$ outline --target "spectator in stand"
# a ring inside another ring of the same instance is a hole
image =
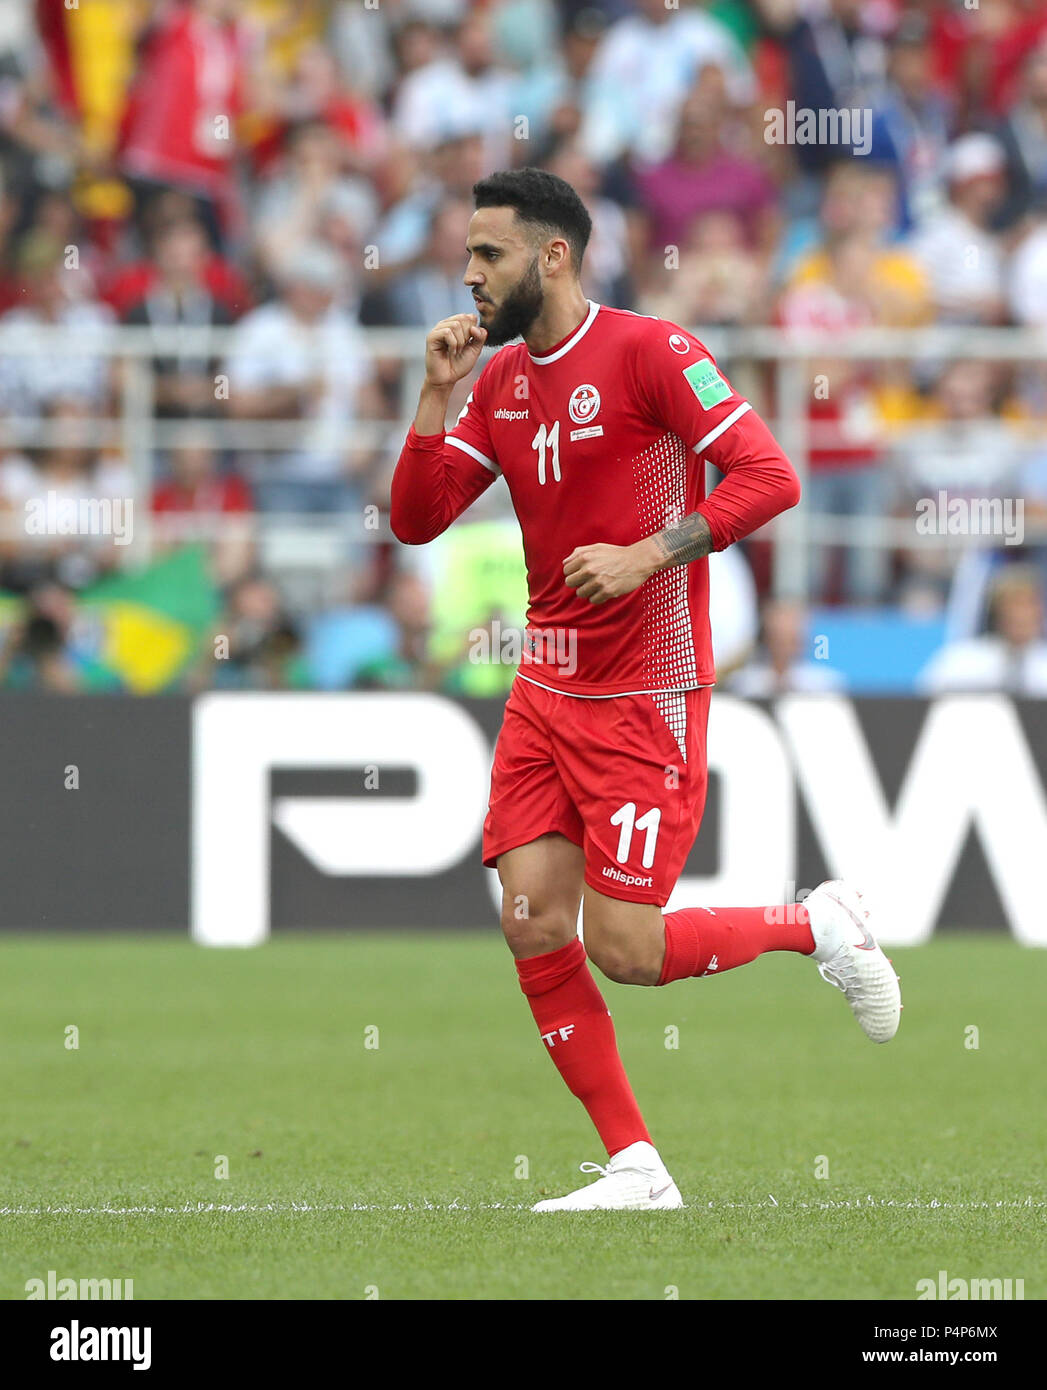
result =
[[[737,106],[745,106],[755,98],[755,84],[748,60],[727,26],[698,8],[670,9],[663,0],[638,0],[637,9],[611,25],[599,44],[588,71],[583,106],[582,143],[586,153],[599,167],[630,152],[651,165],[670,157],[680,108],[703,67],[708,63],[725,69],[730,100]]]
[[[1047,199],[1036,209],[1036,217],[1029,219],[1027,232],[1014,250],[1007,272],[1007,294],[1010,316],[1016,324],[1047,327]]]
[[[419,577],[408,573],[401,573],[393,578],[385,595],[384,606],[395,625],[396,649],[363,664],[355,676],[354,687],[360,689],[432,689],[438,685],[440,672],[430,655],[429,643],[432,626],[431,597],[427,587]]]
[[[0,152],[9,178],[22,190],[66,186],[87,153],[83,131],[71,117],[69,96],[39,34],[40,15],[34,15],[27,0],[5,5],[2,10],[4,29],[0,42],[6,40],[0,59]]]
[[[984,636],[953,642],[942,648],[925,667],[917,683],[924,694],[935,695],[953,692],[999,691],[1021,697],[1047,698],[1047,643],[1044,625],[1044,596],[1036,569],[1015,564],[1002,568],[993,585],[990,632]]]
[[[318,121],[333,131],[338,138],[345,168],[356,174],[376,174],[389,152],[389,136],[381,109],[361,87],[362,75],[359,71],[347,73],[344,81],[334,54],[321,43],[311,42],[301,47],[290,76],[279,95],[277,105],[281,120],[263,152],[256,146],[253,152],[256,163],[278,156],[290,128]],[[376,23],[379,14],[371,10]]]
[[[1013,496],[1023,459],[1020,436],[1012,423],[999,417],[996,407],[1000,388],[1000,370],[995,364],[972,360],[957,360],[945,368],[938,379],[922,420],[901,430],[893,445],[899,513],[910,520],[916,513],[917,503],[929,499],[937,516],[942,492],[950,499],[992,499]],[[957,565],[957,552],[943,546],[920,544],[918,539],[903,555],[902,600],[908,589],[937,593],[943,601]]]
[[[1020,461],[1020,437],[1014,423],[1000,417],[998,410],[1002,374],[997,363],[966,359],[953,361],[940,373],[922,419],[899,436],[895,447],[900,481],[906,502],[944,489],[951,496],[968,498],[1002,496],[1012,484]]]
[[[1047,33],[1047,11],[1040,0],[995,0],[992,6],[935,4],[929,6],[937,77],[951,86],[958,102],[958,129],[968,129],[984,121],[998,118],[1012,99],[1023,60]]]
[[[28,595],[24,614],[6,633],[0,648],[0,689],[59,694],[74,694],[83,691],[88,662],[74,640],[75,609],[71,593],[58,584],[42,583]]]
[[[1005,152],[1009,195],[998,215],[999,224],[1009,226],[1034,207],[1047,205],[1047,34],[1025,60],[1019,99],[995,130]]]
[[[88,272],[67,266],[64,248],[52,242],[38,239],[23,243],[17,261],[22,291],[18,305],[0,318],[5,337],[4,352],[0,359],[0,409],[24,417],[39,416],[56,397],[76,396],[104,413],[112,396],[113,375],[110,360],[102,353],[64,351],[60,345],[51,342],[44,351],[30,352],[39,328],[59,329],[76,338],[95,335],[103,347],[105,335],[114,319],[109,307],[96,301]]]
[[[0,161],[0,314],[13,306],[17,300],[20,288],[13,269],[16,243],[16,231],[22,215],[22,202],[13,190],[7,177],[4,164]]]
[[[768,255],[775,243],[778,225],[776,213],[777,191],[761,164],[734,151],[725,137],[730,117],[712,87],[692,91],[680,110],[673,150],[662,162],[639,166],[636,179],[640,202],[649,217],[649,248],[654,256],[665,257],[667,247],[685,245],[694,220],[711,212],[732,212],[741,222],[747,247]]]
[[[155,246],[168,224],[199,219],[195,201],[187,194],[171,189],[154,194],[142,213],[141,234],[150,253],[145,259],[132,259],[117,266],[103,283],[101,296],[121,318],[135,305],[146,297],[158,281],[159,272],[155,257]],[[207,290],[234,321],[254,305],[252,291],[244,271],[232,260],[216,251],[208,241],[202,278]]]
[[[761,6],[767,25],[779,35],[786,53],[790,77],[789,94],[797,109],[815,113],[871,108],[882,91],[885,66],[885,11],[856,0],[830,0],[817,6],[769,4],[763,0]],[[844,145],[824,143],[796,144],[794,154],[801,177],[791,180],[786,193],[794,212],[803,214],[816,205],[818,177],[847,150]]]
[[[831,693],[844,689],[844,679],[823,660],[812,660],[808,615],[800,603],[787,599],[771,599],[764,603],[761,614],[761,631],[758,651],[753,660],[736,672],[727,685],[731,693],[747,698],[767,699],[790,693]]]
[[[718,210],[695,219],[676,268],[664,267],[649,278],[650,290],[641,301],[641,311],[688,325],[746,325],[760,323],[770,294],[765,262],[752,250],[746,247],[743,229],[736,213]]]
[[[197,219],[187,217],[165,224],[154,239],[154,258],[156,278],[145,295],[126,311],[124,323],[158,329],[200,329],[231,324],[233,320],[225,305],[211,294],[205,277],[209,248],[205,232]],[[183,352],[176,357],[160,356],[153,359],[156,415],[166,418],[217,414],[220,408],[216,390],[217,361],[205,353]]]
[[[212,685],[217,689],[254,690],[275,690],[301,688],[305,683],[304,665],[301,656],[302,643],[297,624],[286,609],[278,589],[268,578],[256,572],[242,577],[230,589],[225,610],[218,620],[212,637],[202,649],[200,662],[190,681],[191,688]]]
[[[919,316],[921,273],[906,257],[879,246],[883,225],[882,206],[893,201],[893,180],[886,172],[874,173],[851,161],[835,169],[821,210],[826,242],[800,265],[780,302],[779,317],[784,328],[843,334],[899,318]],[[805,491],[810,511],[822,517],[873,518],[887,515],[890,492],[875,396],[882,376],[875,368],[848,358],[827,358],[809,363],[813,387],[808,401],[809,475]],[[848,546],[843,557],[841,597],[850,603],[871,603],[884,597],[888,577],[887,551],[878,546]],[[813,543],[810,556],[812,593],[823,600],[831,594],[830,565],[835,548],[824,543]]]
[[[599,171],[585,155],[579,137],[565,137],[550,152],[541,165],[568,182],[578,193],[590,214],[593,228],[583,264],[581,276],[584,292],[593,301],[617,307],[629,307],[632,302],[632,261],[634,244],[638,245],[643,234],[643,218],[628,213],[612,198],[602,195]]]
[[[362,671],[395,662],[400,639],[396,622],[382,596],[388,592],[389,574],[380,575],[360,568],[350,567],[334,574],[328,602],[321,611],[311,613],[306,627],[304,657],[309,683],[313,688],[332,690],[351,688],[356,685]]]
[[[472,186],[486,174],[483,137],[476,129],[437,135],[435,147],[399,162],[400,178],[376,230],[374,242],[380,249],[380,263],[368,271],[369,287],[380,288],[391,279],[421,262],[424,257],[433,217],[440,204],[450,197],[472,202]]]
[[[402,60],[404,46],[412,29],[418,27],[415,16],[422,12],[417,5],[408,6],[401,0],[387,0],[371,9],[366,9],[354,0],[334,0],[331,9],[327,42],[337,61],[342,82],[349,83],[376,103],[381,102],[392,88],[398,69],[407,70]],[[430,53],[438,40],[436,26],[441,20],[435,17],[432,24],[423,24],[422,43]],[[465,0],[453,0],[447,22],[456,22],[465,7]],[[432,14],[433,6],[429,4],[425,11]]]
[[[526,117],[526,128],[514,128],[514,135],[530,143],[524,147],[539,152],[565,132],[554,128],[554,117],[564,104],[575,99],[579,94],[567,60],[567,20],[554,0],[502,0],[490,10],[496,50],[513,74],[513,105],[516,114]],[[541,165],[538,154],[529,154],[514,157],[514,163]]]
[[[278,276],[281,266],[307,242],[322,240],[333,219],[349,223],[351,243],[361,247],[368,239],[379,210],[373,187],[366,177],[344,173],[340,137],[325,121],[313,118],[288,131],[285,167],[260,189],[252,218],[255,243],[262,265],[271,276]]]
[[[866,322],[890,327],[923,324],[933,316],[929,274],[909,250],[891,241],[891,231],[896,219],[896,187],[889,169],[852,158],[836,161],[827,176],[820,209],[818,241],[798,259],[788,274],[784,320],[796,317],[808,291],[834,293],[860,304]],[[855,276],[855,260],[862,260],[861,272]]]
[[[929,274],[938,318],[948,322],[974,324],[999,324],[1005,317],[1002,247],[993,226],[1006,194],[1004,150],[997,140],[982,132],[963,135],[948,150],[946,165],[949,206],[929,218],[914,234],[909,247]]]
[[[400,83],[393,103],[392,126],[397,136],[412,148],[430,149],[438,139],[463,131],[483,131],[484,163],[491,169],[507,167],[512,155],[515,82],[513,75],[499,63],[494,49],[490,15],[482,8],[473,8],[465,15],[454,33],[452,46],[433,44],[428,60],[408,71]]]
[[[82,274],[78,294],[93,298],[106,268],[105,256],[92,237],[93,227],[81,216],[68,192],[63,190],[39,189],[34,191],[30,205],[25,209],[27,216],[17,233],[17,251],[14,262],[23,256],[32,260],[61,248],[63,259],[74,247],[76,268]],[[3,292],[3,308],[18,307],[24,289],[14,277]]]
[[[899,229],[905,231],[940,210],[943,202],[942,173],[954,117],[953,103],[934,79],[928,20],[916,13],[904,15],[890,42],[887,86],[873,109],[872,141],[868,159],[892,169],[898,184]]]
[[[581,137],[586,86],[591,65],[608,24],[605,12],[587,5],[570,18],[565,18],[561,45],[562,67],[549,94],[548,104],[535,131],[535,137],[552,147],[560,140]],[[583,139],[581,147],[587,158],[592,158],[589,148]]]
[[[56,524],[63,509],[101,500],[121,504],[120,523],[133,522],[133,507],[128,509],[128,500],[134,501],[134,481],[128,469],[117,459],[100,456],[97,449],[84,444],[85,425],[92,413],[81,399],[54,397],[47,405],[42,423],[52,431],[51,440],[20,455],[9,455],[0,466],[0,503],[8,512],[16,534],[0,545],[0,556],[4,561],[3,586],[23,591],[44,580],[56,579],[70,587],[79,589],[115,566],[128,554],[126,545],[115,546],[113,535],[70,532]],[[29,525],[31,512],[39,515],[43,529]]]
[[[373,368],[354,319],[343,306],[344,270],[334,253],[323,244],[309,244],[283,269],[278,297],[248,314],[237,326],[228,364],[230,414],[245,420],[301,420],[300,443],[297,450],[254,454],[248,465],[262,511],[359,512],[363,488],[361,474],[370,454],[352,447],[352,425],[361,415],[378,414],[382,405],[373,384]]]
[[[427,250],[418,264],[395,279],[386,290],[383,320],[393,325],[419,327],[428,330],[435,323],[454,314],[474,312],[475,306],[463,281],[469,223],[473,210],[472,204],[458,199],[447,199],[437,210],[433,218]]]
[[[241,578],[250,569],[254,557],[251,491],[245,480],[236,473],[220,470],[218,454],[210,431],[197,424],[187,425],[169,455],[169,476],[155,487],[152,502],[154,518],[154,543],[159,550],[204,539],[209,544],[212,571],[218,583],[225,586]]]
[[[145,39],[134,83],[129,94],[118,141],[117,163],[142,204],[160,187],[174,187],[193,195],[215,247],[243,229],[235,179],[235,161],[238,151],[237,120],[249,102],[246,36],[239,19],[239,0],[186,0],[160,10]]]

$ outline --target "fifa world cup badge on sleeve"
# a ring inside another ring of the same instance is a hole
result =
[[[720,375],[714,363],[707,359],[693,364],[684,369],[683,375],[690,385],[703,409],[710,409],[729,397],[731,392],[727,383]]]

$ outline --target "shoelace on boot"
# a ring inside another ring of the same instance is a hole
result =
[[[852,960],[844,952],[840,952],[829,961],[820,964],[818,968],[822,978],[846,993],[860,984],[860,977],[857,969]]]

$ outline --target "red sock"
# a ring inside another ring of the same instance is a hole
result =
[[[550,1055],[571,1092],[583,1103],[610,1155],[638,1141],[651,1142],[620,1058],[609,1011],[591,974],[583,945],[577,938],[564,947],[542,955],[516,961],[520,984]]]
[[[666,950],[659,984],[663,985],[679,979],[722,972],[750,962],[765,952],[782,950],[809,954],[815,949],[807,911],[802,905],[790,905],[788,909],[759,907],[741,908],[688,908],[664,915]],[[776,920],[784,916],[793,918],[792,923]]]

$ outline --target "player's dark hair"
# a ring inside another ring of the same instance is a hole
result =
[[[517,170],[497,172],[476,183],[472,189],[476,208],[508,206],[514,208],[517,217],[535,231],[540,240],[560,234],[568,241],[576,274],[580,272],[582,260],[592,229],[591,218],[577,192],[562,178],[545,170],[529,167]]]

